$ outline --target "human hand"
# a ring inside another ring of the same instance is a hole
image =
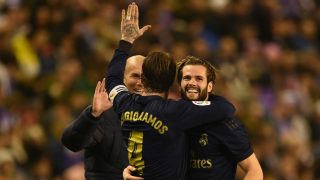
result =
[[[144,34],[144,32],[150,28],[151,28],[151,25],[147,25],[140,29],[139,26],[139,12],[138,7],[134,2],[130,4],[127,9],[127,13],[125,10],[122,10],[121,30],[121,40],[124,40],[129,42],[132,43],[138,38]]]
[[[109,99],[108,95],[106,91],[105,84],[105,78],[101,81],[103,82],[99,81],[97,83],[93,99],[92,107],[92,111],[91,114],[95,117],[96,117],[100,116],[103,112],[111,108],[112,106],[112,104],[110,100]]]
[[[143,179],[142,177],[132,176],[131,173],[136,170],[136,168],[132,166],[128,165],[130,166],[127,166],[123,171],[123,176],[124,180],[143,180]]]

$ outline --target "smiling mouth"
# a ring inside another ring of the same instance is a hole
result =
[[[194,89],[187,89],[186,93],[187,92],[188,93],[192,93],[193,94],[198,93],[198,91]]]
[[[192,100],[196,100],[199,95],[199,92],[197,90],[191,89],[193,90],[190,89],[186,91],[186,94],[185,94],[188,99]]]
[[[143,93],[143,89],[134,89],[134,92],[138,94],[142,94]]]

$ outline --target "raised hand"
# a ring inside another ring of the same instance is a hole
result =
[[[91,114],[95,117],[96,117],[100,116],[103,112],[111,108],[112,106],[112,105],[111,101],[110,101],[107,93],[105,87],[105,77],[103,80],[98,82],[95,89],[94,98],[93,96],[92,110]]]
[[[144,34],[144,32],[150,28],[151,28],[151,25],[147,25],[140,29],[139,26],[139,12],[138,7],[134,2],[130,4],[127,9],[127,13],[125,10],[122,10],[121,30],[121,40],[124,40],[129,42],[132,43],[138,38]]]

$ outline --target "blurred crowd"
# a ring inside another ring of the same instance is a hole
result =
[[[178,61],[189,55],[208,60],[218,68],[218,79],[213,92],[228,98],[237,108],[237,117],[244,123],[264,172],[265,179],[293,180],[298,179],[320,179],[320,18],[320,0],[135,0],[140,9],[140,25],[151,24],[152,28],[134,45],[134,51],[138,54],[146,55],[150,51],[159,50],[169,52]],[[127,0],[0,0],[0,180],[31,179],[83,179],[82,153],[71,152],[62,146],[60,139],[63,130],[91,101],[96,83],[104,77],[106,67],[120,38],[120,21],[121,9],[126,8],[131,1]]]

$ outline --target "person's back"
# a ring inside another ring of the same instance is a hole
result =
[[[184,179],[184,173],[180,174],[181,172],[185,172],[187,168],[186,153],[186,140],[184,132],[180,130],[177,123],[173,117],[173,113],[168,111],[170,104],[162,98],[158,96],[133,96],[132,101],[125,101],[128,105],[120,107],[123,111],[121,117],[122,123],[123,121],[122,129],[124,136],[127,137],[127,141],[129,156],[129,164],[134,165],[137,169],[137,175],[142,176],[146,179]]]

